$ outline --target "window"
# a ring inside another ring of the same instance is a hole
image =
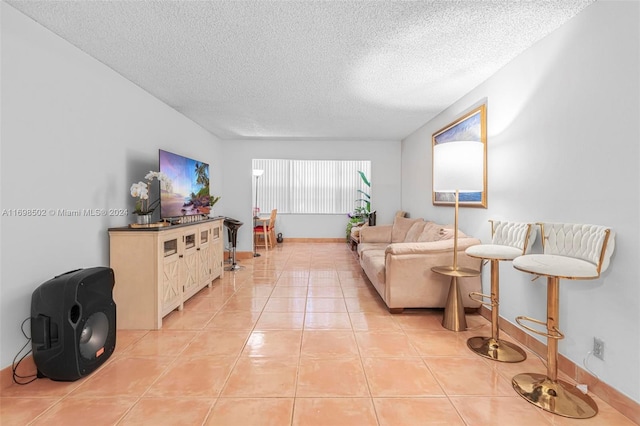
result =
[[[303,160],[253,159],[252,164],[254,170],[264,170],[263,174],[254,180],[253,196],[255,204],[257,190],[257,205],[262,213],[268,212],[272,209],[278,209],[278,213],[309,214],[345,214],[364,204],[355,200],[364,197],[357,190],[370,194],[370,188],[365,185],[358,171],[362,171],[369,180],[371,166],[370,161]]]

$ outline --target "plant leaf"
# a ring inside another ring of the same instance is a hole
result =
[[[371,186],[369,181],[365,175],[364,172],[360,171],[358,171],[359,174],[364,183],[369,187]]]

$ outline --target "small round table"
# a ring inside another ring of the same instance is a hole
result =
[[[466,268],[449,266],[440,266],[431,268],[432,272],[451,277],[449,291],[444,310],[443,320],[442,324],[444,328],[454,331],[464,331],[467,327],[463,302],[458,283],[458,278],[469,277],[475,277],[480,275],[480,271]]]

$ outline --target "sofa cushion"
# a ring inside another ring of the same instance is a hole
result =
[[[426,224],[423,220],[419,220],[412,225],[407,232],[405,237],[404,242],[417,242],[419,237],[421,235]]]
[[[368,250],[363,255],[361,259],[361,265],[363,269],[370,278],[370,281],[375,284],[380,284],[384,285],[386,280],[385,267],[385,250]],[[382,289],[378,289],[379,292]]]
[[[433,222],[429,221],[430,222],[426,222],[423,231],[419,237],[418,236],[417,242],[426,242],[437,241],[441,239],[439,234],[441,229],[442,229],[442,225],[437,224]]]
[[[418,221],[424,220],[420,218],[414,219],[395,216],[394,223],[392,229],[391,242],[404,242],[407,233],[413,224]]]

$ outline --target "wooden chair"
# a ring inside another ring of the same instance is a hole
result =
[[[256,218],[255,220],[257,224],[254,228],[254,243],[256,247],[259,245],[259,242],[262,238],[262,246],[267,250],[275,246],[275,225],[277,213],[277,209],[273,209],[269,218]]]

